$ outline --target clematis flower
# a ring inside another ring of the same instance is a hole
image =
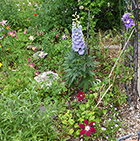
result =
[[[126,29],[133,27],[131,26],[134,25],[136,24],[134,23],[132,18],[130,18],[131,13],[125,13],[121,19],[125,25],[126,27]]]
[[[67,35],[66,37],[65,32],[63,36],[62,35],[62,40],[66,39]]]
[[[96,123],[92,122],[88,125],[88,122],[85,118],[84,122],[86,125],[86,126],[83,124],[79,124],[79,126],[82,130],[81,129],[80,135],[86,134],[89,138],[90,136],[90,134],[96,132],[95,128],[92,127],[91,129],[91,125],[92,126]]]
[[[7,20],[5,20],[1,19],[3,20],[0,22],[2,25],[3,26],[8,24],[6,24]]]
[[[77,97],[79,98],[78,101],[83,100],[84,97],[85,99],[85,93],[84,93],[80,91],[79,92],[79,93]]]

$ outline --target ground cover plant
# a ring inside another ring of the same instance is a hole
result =
[[[97,19],[91,20],[93,15],[79,7],[82,2],[78,1],[65,1],[62,6],[58,1],[45,1],[41,0],[35,1],[4,1],[0,2],[2,4],[0,16],[0,91],[0,140],[28,140],[43,140],[47,141],[58,140],[72,140],[72,138],[82,137],[86,140],[99,140],[101,136],[106,140],[116,140],[115,133],[122,127],[121,122],[121,116],[119,113],[120,107],[127,99],[125,92],[119,90],[126,80],[128,84],[133,76],[133,69],[122,63],[128,53],[133,50],[133,46],[127,47],[124,54],[121,49],[122,38],[119,34],[116,29],[107,31],[102,34],[102,31],[96,32],[94,31]],[[122,21],[126,25],[127,34],[126,39],[128,39],[131,30],[134,25],[130,12],[123,16]],[[116,52],[109,51],[103,47],[107,42],[111,42],[110,36],[112,39],[112,44],[120,44],[120,49]],[[88,28],[87,33],[85,33],[87,25],[83,24],[83,18],[88,18]],[[94,14],[98,14],[99,10],[104,2],[102,1]],[[85,7],[89,5],[95,7],[94,2],[89,2],[83,6]],[[13,12],[6,14],[8,9]],[[68,16],[68,18],[62,18]]]

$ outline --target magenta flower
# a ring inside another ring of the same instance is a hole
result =
[[[52,30],[55,31],[55,29]]]
[[[136,24],[134,23],[132,18],[128,17],[132,14],[130,13],[125,13],[121,19],[125,25],[126,27],[126,29],[133,27],[131,26],[134,25]]]
[[[77,97],[79,98],[78,101],[83,100],[84,97],[85,99],[85,93],[84,93],[80,91],[79,92],[79,93]]]
[[[3,32],[3,34],[6,39],[6,36]]]
[[[58,34],[56,34],[56,38],[58,38]]]
[[[12,37],[16,36],[15,35],[13,32],[9,32],[8,35]]]
[[[15,33],[16,39],[18,39],[17,35]]]
[[[3,20],[3,18],[1,22],[0,23],[3,25],[1,26],[6,25],[8,24],[6,24],[7,20]]]
[[[30,61],[30,58],[28,58],[28,61]]]
[[[38,75],[39,73],[40,72],[36,72],[35,75]]]
[[[39,36],[39,32],[37,30],[37,36]]]
[[[42,35],[44,33],[42,32],[39,34]]]
[[[10,29],[9,24],[6,28],[6,29]]]
[[[81,129],[80,135],[86,134],[89,138],[90,136],[90,134],[96,132],[95,128],[92,127],[91,129],[91,125],[92,126],[96,123],[92,122],[88,125],[88,122],[85,118],[84,122],[86,125],[86,126],[83,124],[79,124],[79,126],[82,130]]]
[[[35,68],[33,67],[35,67],[32,63],[28,66],[31,67]]]

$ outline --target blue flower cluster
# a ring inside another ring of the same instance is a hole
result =
[[[74,51],[79,53],[79,55],[83,55],[84,53],[85,44],[82,31],[82,26],[78,24],[77,27],[73,25],[72,28],[72,42],[73,40],[72,44],[72,48]]]

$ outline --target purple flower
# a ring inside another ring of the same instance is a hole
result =
[[[133,27],[131,26],[134,25],[136,24],[134,23],[132,18],[128,17],[132,14],[130,13],[125,13],[121,19],[125,25],[126,27],[126,29]]]
[[[66,39],[67,35],[65,35],[65,32],[63,36],[62,35],[62,40]]]
[[[79,55],[83,55],[84,54],[84,50],[82,49],[81,49],[78,51]]]
[[[84,53],[85,44],[82,31],[82,26],[78,25],[78,27],[72,26],[72,48],[74,51],[79,53],[79,55],[83,55]]]

